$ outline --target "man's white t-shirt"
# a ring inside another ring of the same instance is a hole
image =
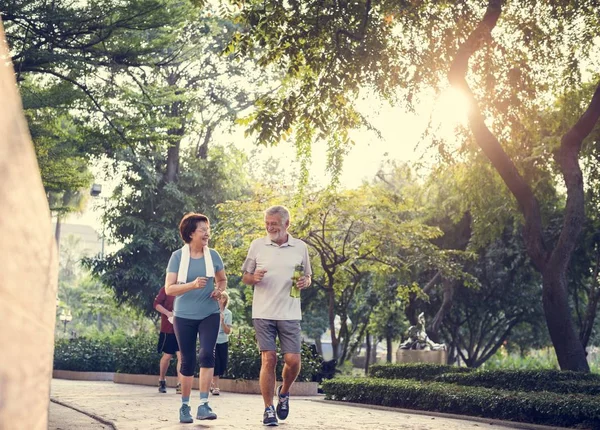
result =
[[[266,270],[264,278],[254,286],[252,312],[252,318],[279,320],[302,320],[300,298],[289,297],[292,284],[292,279],[296,265],[303,264],[305,275],[309,277],[312,273],[307,245],[302,241],[288,234],[288,241],[280,246],[274,243],[267,237],[254,240],[250,246],[247,257],[242,267],[243,272],[253,273],[257,270]]]

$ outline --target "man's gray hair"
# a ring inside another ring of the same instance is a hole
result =
[[[265,217],[268,216],[279,215],[283,224],[285,224],[289,219],[290,221],[290,213],[288,209],[284,206],[278,205],[274,205],[276,206],[272,206],[265,210]]]

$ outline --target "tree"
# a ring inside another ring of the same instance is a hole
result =
[[[536,328],[543,319],[543,312],[539,297],[541,279],[531,266],[525,251],[522,239],[514,234],[511,227],[507,227],[500,238],[481,250],[479,258],[466,269],[479,280],[479,288],[473,288],[458,284],[454,296],[453,305],[442,325],[442,332],[448,344],[451,362],[458,357],[469,367],[479,367],[493,355],[511,336],[519,326],[527,324]],[[546,337],[539,340],[529,339],[532,345],[539,345]],[[433,306],[438,305],[434,299]]]
[[[275,99],[266,100],[255,115],[252,130],[260,129],[262,123],[280,125],[259,136],[262,140],[275,143],[292,127],[316,129],[336,154],[343,154],[344,143],[349,143],[346,131],[362,122],[351,104],[361,88],[372,88],[388,100],[399,99],[411,107],[424,87],[440,90],[448,82],[466,94],[470,102],[468,138],[479,147],[510,191],[523,218],[525,243],[532,263],[542,274],[543,284],[542,296],[548,328],[561,368],[567,370],[589,371],[583,347],[575,330],[569,307],[566,275],[568,266],[584,217],[583,180],[578,160],[582,145],[597,123],[600,115],[600,88],[598,84],[590,102],[580,101],[576,116],[555,148],[542,140],[546,130],[539,128],[539,118],[552,95],[581,87],[581,61],[596,49],[592,38],[600,25],[596,2],[509,2],[490,0],[484,8],[477,1],[441,2],[382,1],[375,4],[367,0],[356,2],[296,2],[253,1],[241,3],[240,20],[247,24],[247,31],[236,35],[233,42],[241,55],[250,52],[258,57],[259,64],[281,64],[286,72],[285,87]],[[558,242],[551,244],[543,232],[543,215],[536,175],[547,170],[552,164],[566,182],[565,214]]]
[[[178,225],[183,215],[188,212],[201,212],[210,217],[212,225],[220,223],[216,209],[217,203],[238,198],[245,192],[245,177],[239,173],[244,171],[244,157],[235,150],[215,149],[207,160],[201,160],[190,150],[182,160],[182,168],[177,183],[163,181],[167,166],[165,152],[150,148],[140,149],[137,154],[125,153],[123,161],[127,168],[123,181],[115,190],[112,204],[105,216],[105,221],[111,231],[111,237],[124,245],[121,249],[103,259],[86,260],[94,274],[99,277],[103,284],[112,288],[119,303],[126,303],[148,314],[153,312],[153,300],[160,287],[164,284],[165,269],[172,252],[181,247]]]

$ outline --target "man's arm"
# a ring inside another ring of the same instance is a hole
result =
[[[257,270],[253,273],[244,272],[243,276],[242,277],[242,282],[247,285],[253,286],[260,282],[264,278],[264,274],[268,271],[264,270]]]

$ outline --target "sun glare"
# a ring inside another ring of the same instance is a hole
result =
[[[455,88],[451,87],[442,92],[436,101],[433,109],[432,116],[434,124],[441,126],[444,131],[448,131],[454,136],[454,129],[458,126],[467,126],[467,116],[470,104],[467,97],[463,92]]]

